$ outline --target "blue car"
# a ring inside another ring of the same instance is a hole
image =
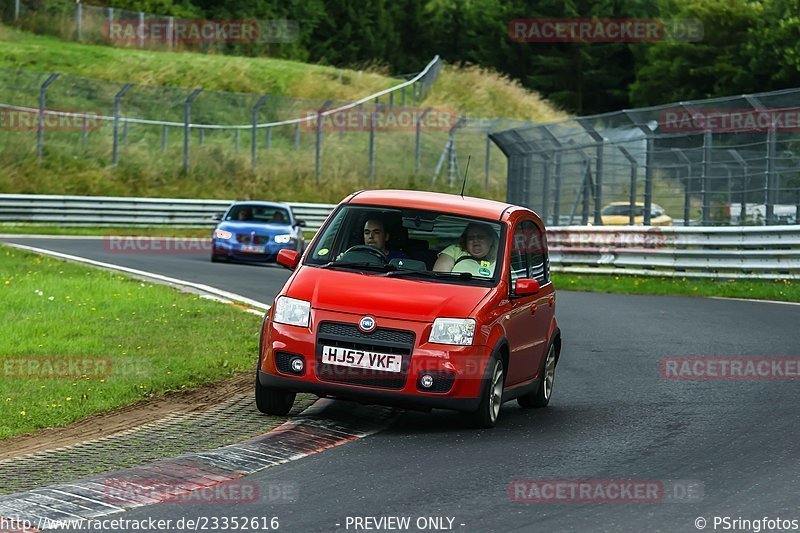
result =
[[[229,260],[252,262],[273,262],[281,249],[292,249],[302,253],[304,245],[302,228],[306,225],[304,221],[295,218],[290,207],[284,204],[277,203],[248,201],[233,203],[224,214],[215,217],[219,222],[212,234],[212,261]]]

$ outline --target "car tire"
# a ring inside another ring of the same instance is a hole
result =
[[[222,257],[216,254],[212,254],[211,257],[211,262],[222,262]]]
[[[548,349],[547,355],[544,359],[540,373],[542,377],[537,391],[520,397],[516,400],[521,408],[542,408],[548,406],[553,391],[556,365],[557,359],[555,343],[551,342]]]
[[[255,388],[255,397],[258,410],[263,413],[270,415],[283,416],[287,415],[293,406],[296,397],[296,393],[290,392],[261,385],[256,375]]]
[[[472,427],[484,429],[495,427],[497,423],[502,405],[503,388],[505,379],[505,370],[502,360],[493,355],[490,359],[488,365],[491,370],[482,392],[479,406],[477,410],[468,414],[468,421]]]

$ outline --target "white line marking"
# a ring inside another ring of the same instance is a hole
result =
[[[13,234],[0,233],[0,238],[27,239],[75,239],[96,240],[100,240],[108,238],[108,236],[97,235],[97,236],[92,235],[88,236],[72,235],[58,235],[36,234]]]
[[[800,306],[800,302],[791,302],[775,300],[751,299],[744,298],[724,297],[708,297],[709,299],[724,300],[747,302],[765,303],[776,304],[790,305],[795,306]]]
[[[112,264],[93,260],[77,256],[15,243],[5,242],[4,245],[62,259],[91,265],[147,278],[163,284],[170,284],[192,288],[218,298],[225,303],[241,303],[262,311],[255,314],[263,315],[263,311],[269,310],[270,305],[243,296],[206,285],[191,282],[127,267]]]

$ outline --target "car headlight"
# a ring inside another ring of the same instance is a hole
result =
[[[304,327],[308,327],[310,312],[310,302],[304,301],[284,296],[280,296],[275,303],[274,322],[284,324]]]
[[[275,235],[274,239],[276,243],[288,243],[292,240],[292,235],[290,234],[283,234],[279,235]]]
[[[456,345],[472,345],[476,323],[474,319],[438,318],[434,321],[428,342],[434,343]]]
[[[223,240],[228,240],[232,238],[232,234],[231,232],[219,229],[215,229],[214,233],[214,237]]]

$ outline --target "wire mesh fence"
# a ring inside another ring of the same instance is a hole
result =
[[[231,52],[242,55],[262,55],[272,47],[294,42],[299,36],[299,27],[297,21],[286,19],[256,19],[206,20],[198,13],[193,17],[194,8],[183,8],[187,16],[177,17],[99,6],[64,0],[10,0],[0,12],[3,21],[29,31],[92,44],[103,44],[118,47],[158,50],[179,50],[221,53]]]
[[[494,133],[490,137],[508,157],[508,200],[534,209],[551,224],[738,225],[800,224],[800,112],[800,88],[767,93],[680,103],[566,120],[547,124],[528,125]]]
[[[271,152],[291,152],[293,163],[319,181],[323,174],[346,168],[373,181],[382,173],[408,174],[433,172],[432,181],[443,179],[454,180],[459,157],[454,139],[458,136],[468,152],[491,150],[483,128],[499,121],[466,120],[451,110],[427,108],[423,103],[442,66],[437,56],[413,79],[354,102],[292,98],[278,95],[228,92],[112,82],[65,74],[0,69],[0,137],[5,137],[7,148],[17,147],[21,156],[34,154],[39,159],[49,154],[99,157],[114,166],[126,158],[154,158],[168,164],[179,163],[186,172],[205,152],[241,153],[254,168],[269,164]],[[498,176],[503,162],[496,155]]]
[[[146,86],[98,80],[63,74],[19,72],[0,69],[0,135],[19,160],[29,157],[92,160],[100,166],[158,164],[166,175],[179,171],[251,167],[254,172],[274,177],[277,172],[316,182],[346,178],[369,185],[407,185],[409,179],[418,188],[459,189],[468,155],[471,167],[468,191],[482,191],[492,196],[503,195],[505,164],[500,151],[489,141],[488,132],[528,123],[505,119],[478,119],[465,117],[450,109],[433,109],[424,104],[442,65],[437,56],[421,73],[398,76],[396,86],[354,103],[292,98],[269,94],[246,94],[184,88]],[[161,16],[58,0],[14,0],[2,10],[2,19],[24,29],[88,43],[147,49],[269,54],[268,45],[288,42],[296,28],[291,21],[213,21]],[[205,40],[204,32],[219,31]],[[249,35],[247,24],[258,26]],[[259,39],[247,41],[254,31]]]

